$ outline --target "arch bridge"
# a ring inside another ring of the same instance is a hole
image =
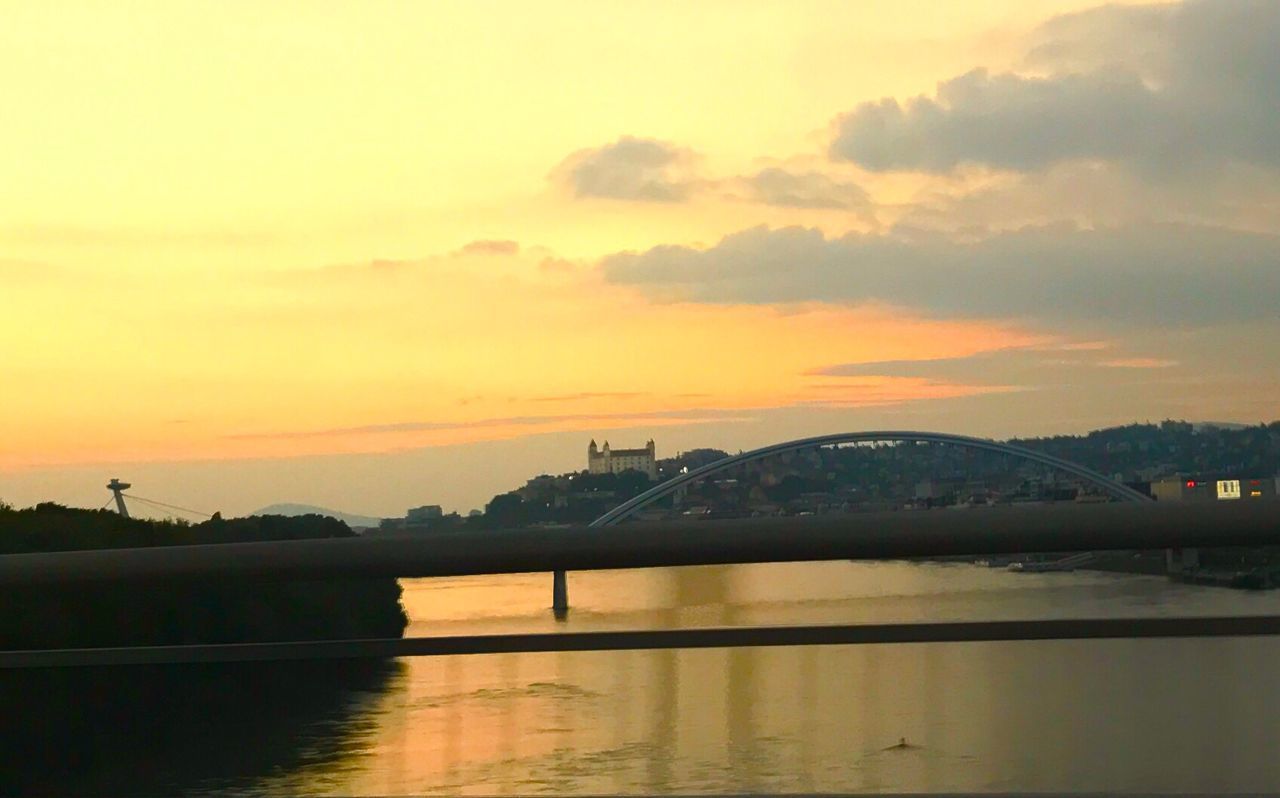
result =
[[[807,449],[845,444],[878,442],[935,443],[1008,455],[1063,471],[1101,489],[1121,501],[1142,502],[1152,501],[1149,497],[1084,466],[1034,450],[988,439],[946,433],[896,430],[880,430],[829,434],[784,442],[737,454],[685,473],[658,485],[619,505],[595,519],[589,526],[596,528],[613,526],[657,501],[669,496],[694,481],[715,475],[741,465],[773,456]],[[553,609],[558,613],[568,612],[566,572],[555,571],[553,585]]]

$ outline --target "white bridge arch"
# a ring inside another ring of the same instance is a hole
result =
[[[731,456],[680,475],[656,486],[615,507],[593,521],[591,527],[612,526],[645,507],[673,493],[691,482],[744,464],[771,456],[805,449],[849,443],[884,442],[916,442],[937,443],[1010,455],[1067,472],[1106,491],[1120,500],[1141,502],[1150,501],[1150,497],[1083,466],[1036,451],[993,440],[945,433],[894,430],[839,433],[794,440],[768,446]]]

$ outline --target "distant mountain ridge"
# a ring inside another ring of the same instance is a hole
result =
[[[286,516],[297,516],[313,514],[329,517],[342,521],[352,528],[378,528],[381,519],[373,517],[352,514],[312,505],[285,503],[279,503],[266,506],[249,514],[253,516],[275,515]]]

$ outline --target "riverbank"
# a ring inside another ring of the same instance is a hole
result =
[[[1269,565],[1256,565],[1244,568],[1218,567],[1198,567],[1174,573],[1169,572],[1165,551],[1091,552],[1072,555],[1044,555],[1033,557],[1011,556],[1000,558],[988,558],[975,563],[991,567],[1002,567],[1014,572],[1035,573],[1089,571],[1167,577],[1172,581],[1180,583],[1240,590],[1270,590],[1280,588],[1280,569]]]

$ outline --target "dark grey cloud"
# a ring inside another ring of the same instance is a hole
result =
[[[1242,165],[1227,166],[1193,181],[1151,181],[1131,170],[1100,162],[1065,162],[1040,171],[1007,174],[976,187],[950,185],[956,181],[945,181],[917,194],[898,219],[898,225],[944,231],[979,230],[1011,230],[1031,225],[1070,221],[1086,227],[1143,223],[1151,220],[1280,232],[1280,182],[1272,172]]]
[[[567,158],[553,170],[551,178],[566,187],[575,197],[664,202],[681,201],[689,195],[695,184],[693,168],[695,157],[691,151],[669,143],[651,139],[625,136],[612,143],[596,148],[580,150]]]
[[[1020,170],[1037,169],[1060,160],[1080,158],[1122,159],[1136,156],[1152,144],[1152,134],[1174,122],[1135,75],[1076,75],[1043,79],[1004,74],[995,76],[980,68],[940,84],[935,98],[919,96],[904,103],[889,99],[863,104],[840,120],[830,153],[838,159],[851,161],[871,170],[918,169],[928,171],[947,171],[963,163],[973,162]],[[1124,134],[1123,129],[1142,131],[1142,138]]]
[[[1085,321],[1168,327],[1275,318],[1280,302],[1280,237],[1201,226],[1148,224],[1085,230],[1069,225],[1029,227],[968,242],[937,234],[851,234],[830,240],[817,230],[795,227],[778,229],[754,228],[730,235],[708,249],[664,245],[639,253],[619,253],[603,259],[601,269],[608,282],[635,285],[660,298],[717,303],[780,303],[814,301],[855,304],[877,302],[909,307],[941,317],[1017,318],[1047,321]]]
[[[742,179],[750,200],[774,206],[819,209],[847,209],[865,211],[873,207],[868,193],[855,183],[840,180],[816,171],[793,172],[780,167],[768,167]]]
[[[1149,5],[1104,5],[1054,17],[1039,26],[1028,38],[1024,66],[1031,69],[1076,73],[1116,69],[1135,71],[1151,76],[1167,72],[1170,56],[1170,41],[1177,31],[1177,9],[1167,3]]]
[[[688,200],[698,190],[716,186],[729,189],[730,198],[774,206],[813,209],[845,209],[868,213],[874,208],[868,193],[858,184],[810,168],[796,169],[779,166],[768,166],[748,175],[707,180],[696,174],[696,153],[677,145],[652,139],[625,136],[612,143],[572,153],[551,172],[551,179],[566,188],[575,198],[594,198],[654,202],[678,202]]]
[[[1179,4],[1126,9],[1109,7],[1048,22],[1037,34],[1026,61],[1048,75],[992,74],[981,68],[940,83],[935,96],[864,103],[837,121],[830,155],[871,169],[946,171],[967,162],[1017,170],[1035,170],[1064,160],[1095,159],[1122,162],[1150,175],[1166,175],[1232,161],[1278,167],[1280,162],[1280,4],[1271,0],[1203,0]]]

